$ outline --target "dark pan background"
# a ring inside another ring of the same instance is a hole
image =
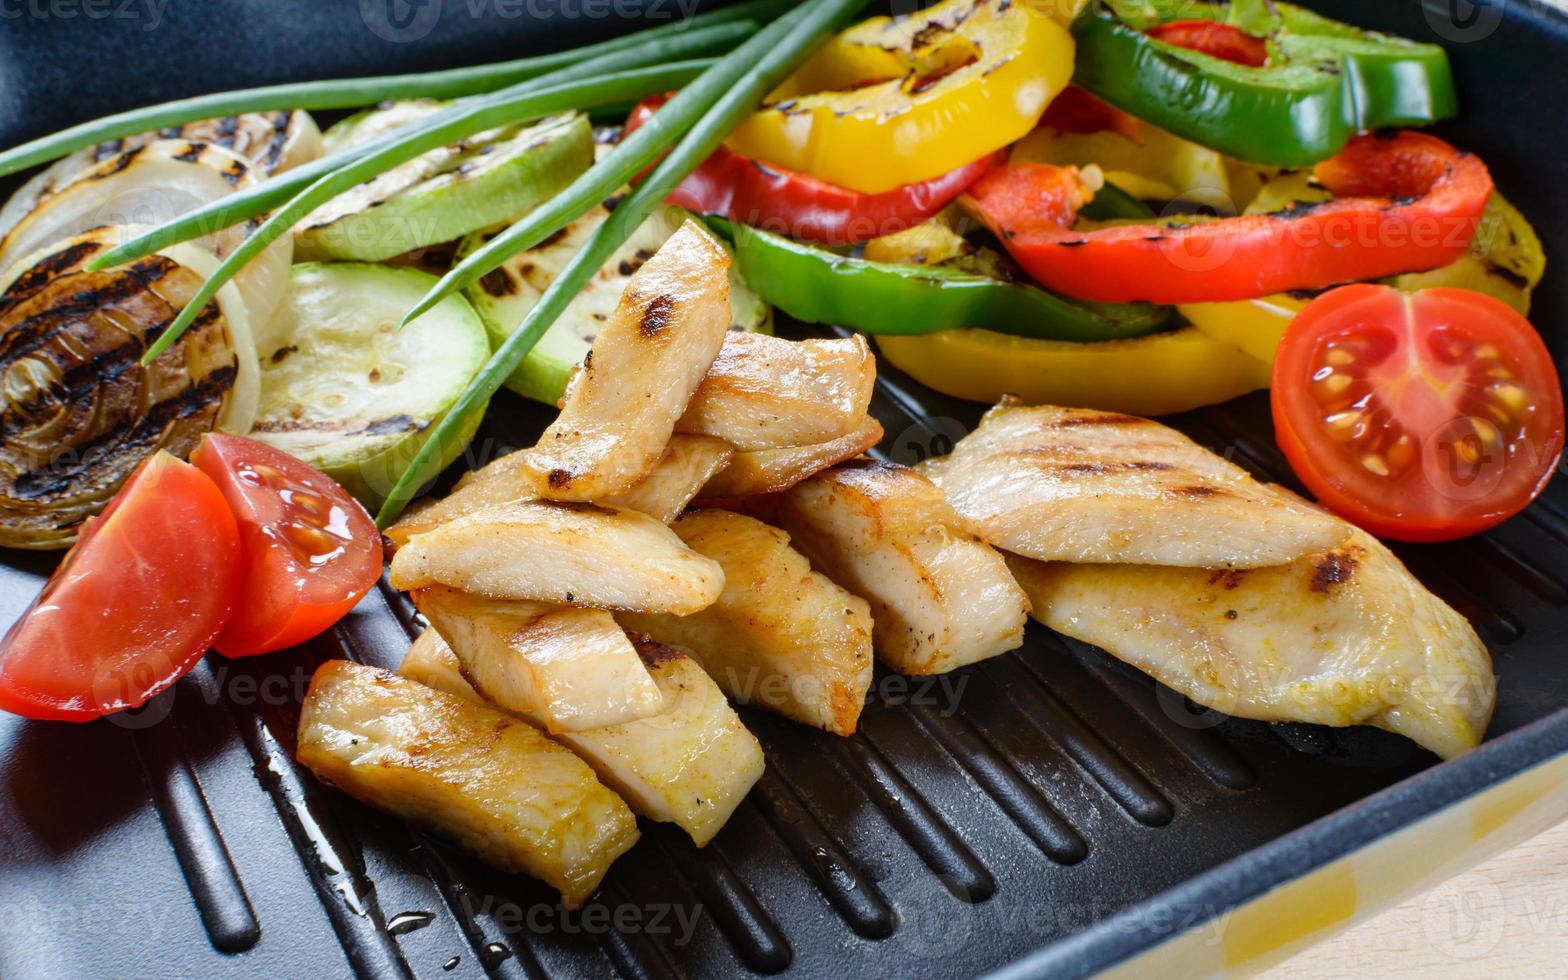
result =
[[[378,589],[333,633],[298,651],[233,663],[214,656],[138,715],[77,726],[0,717],[0,976],[707,976],[784,971],[791,975],[965,976],[1013,964],[1020,974],[1078,975],[1102,967],[1568,747],[1562,636],[1568,635],[1568,481],[1560,480],[1522,516],[1477,539],[1398,550],[1418,576],[1471,619],[1495,656],[1501,695],[1487,746],[1447,765],[1382,732],[1254,724],[1202,713],[1105,655],[1032,626],[1026,648],[926,686],[880,677],[860,734],[844,741],[754,712],[744,715],[768,750],[769,772],[715,843],[701,852],[668,828],[651,825],[585,913],[562,914],[548,890],[526,878],[503,876],[319,784],[290,760],[298,699],[315,664],[342,654],[392,667],[417,626],[400,596]],[[578,43],[632,27],[604,11],[674,12],[674,2],[611,5],[593,0],[434,0],[416,8],[408,32],[388,31],[383,0],[254,0],[92,3],[0,1],[0,145],[110,111],[199,92],[277,81],[467,64]],[[1568,115],[1568,17],[1523,0],[1474,6],[1346,2],[1311,5],[1362,24],[1449,43],[1467,113],[1443,133],[1486,158],[1503,190],[1536,223],[1553,261],[1532,317],[1562,362],[1568,294],[1555,263],[1568,252],[1568,167],[1558,131]],[[974,424],[980,408],[933,395],[887,369],[873,409],[888,429],[887,454],[911,462]],[[1272,478],[1289,479],[1270,437],[1266,396],[1177,419],[1193,436]],[[474,448],[476,459],[531,442],[549,413],[503,395]],[[0,623],[11,621],[32,596],[54,557],[0,552]]]

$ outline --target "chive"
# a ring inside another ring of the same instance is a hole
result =
[[[718,90],[719,96],[650,175],[617,206],[551,284],[441,420],[397,481],[377,515],[378,526],[384,528],[394,521],[421,486],[434,476],[445,447],[489,400],[586,283],[681,181],[717,148],[724,138],[843,21],[859,12],[870,0],[809,0],[727,56],[686,89]],[[595,191],[600,200],[620,185],[607,182]]]
[[[569,81],[588,80],[613,72],[664,62],[676,57],[725,50],[755,30],[749,21],[689,29],[677,35],[646,40],[609,55],[601,55],[487,95],[465,100],[420,122],[312,162],[188,212],[94,257],[87,265],[88,271],[97,271],[138,259],[175,243],[201,237],[259,215],[288,200],[323,176],[392,147],[423,136],[461,113]]]
[[[497,63],[441,71],[284,84],[198,96],[136,109],[90,121],[0,152],[0,177],[101,142],[204,119],[261,111],[295,109],[316,110],[363,106],[394,98],[454,98],[488,92],[551,72],[589,58],[621,52],[655,37],[678,34],[693,27],[770,19],[790,6],[788,0],[753,0],[684,20],[567,51]]]
[[[709,59],[635,69],[593,80],[571,82],[541,90],[533,90],[470,108],[435,126],[426,128],[416,137],[382,149],[322,177],[277,210],[224,259],[142,357],[142,364],[149,363],[176,341],[223,286],[253,258],[322,204],[384,171],[431,150],[496,127],[602,102],[634,98],[684,84],[714,64]]]

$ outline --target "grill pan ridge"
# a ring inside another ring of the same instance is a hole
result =
[[[0,718],[0,976],[708,977],[729,975],[1078,976],[1113,964],[1186,928],[1204,929],[1238,903],[1568,749],[1568,681],[1558,656],[1568,629],[1568,480],[1559,480],[1521,516],[1476,539],[1395,549],[1426,584],[1475,623],[1500,673],[1498,709],[1485,745],[1445,765],[1388,733],[1246,722],[1199,709],[1109,656],[1031,623],[1024,649],[939,678],[915,679],[878,672],[859,733],[844,740],[743,708],[767,755],[768,771],[717,840],[700,851],[672,827],[644,822],[644,840],[616,864],[593,903],[569,913],[542,884],[489,870],[434,839],[322,785],[291,758],[298,704],[315,664],[338,655],[393,668],[422,624],[408,601],[383,581],[336,630],[293,652],[230,662],[214,655],[139,713],[79,726]],[[0,34],[0,145],[131,104],[186,94],[206,70],[207,88],[472,62],[584,42],[632,26],[545,3],[531,20],[502,14],[515,7],[450,1],[419,45],[380,38],[363,19],[376,0],[171,2],[158,26],[24,17]],[[1550,262],[1532,317],[1563,365],[1568,288],[1555,263],[1568,252],[1568,159],[1539,151],[1542,122],[1568,119],[1568,90],[1549,83],[1568,48],[1568,15],[1541,3],[1482,3],[1472,13],[1486,31],[1469,41],[1442,5],[1311,3],[1328,15],[1449,44],[1466,115],[1440,131],[1486,158],[1499,184],[1542,232]],[[943,450],[976,423],[982,407],[935,395],[883,363],[872,409],[888,433],[881,454],[906,463]],[[1176,419],[1178,427],[1262,476],[1293,482],[1272,440],[1266,394]],[[471,464],[532,441],[553,413],[501,395],[469,453]],[[0,554],[0,623],[19,615],[55,558],[5,551]],[[218,54],[199,42],[224,31],[256,42]],[[188,50],[193,70],[171,78],[166,66]],[[827,332],[786,323],[791,337]],[[671,5],[643,3],[650,22]],[[81,64],[116,68],[91,77]]]

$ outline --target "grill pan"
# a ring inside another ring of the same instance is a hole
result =
[[[839,976],[1082,975],[1115,965],[1187,930],[1215,929],[1236,906],[1568,751],[1562,636],[1568,635],[1568,479],[1560,479],[1520,517],[1468,541],[1395,549],[1424,583],[1470,619],[1492,652],[1501,684],[1487,743],[1448,764],[1385,732],[1252,723],[1203,711],[1104,654],[1031,623],[1023,650],[929,681],[879,674],[858,735],[842,740],[751,710],[741,714],[766,748],[768,771],[716,842],[700,852],[671,827],[644,823],[644,840],[614,867],[594,903],[568,913],[542,884],[490,871],[443,844],[323,786],[291,760],[298,703],[316,663],[341,655],[393,668],[418,627],[410,604],[383,583],[337,629],[299,650],[235,662],[212,656],[141,712],[80,726],[0,717],[0,976],[576,977]],[[132,104],[263,82],[440,67],[582,44],[636,25],[605,11],[641,11],[647,24],[668,18],[679,4],[477,0],[240,0],[146,4],[118,1],[103,18],[22,15],[6,21],[0,47],[0,146]],[[1487,160],[1499,185],[1539,229],[1551,260],[1532,315],[1563,367],[1567,324],[1568,161],[1542,138],[1568,114],[1568,89],[1557,83],[1568,48],[1568,14],[1542,3],[1363,4],[1311,2],[1310,6],[1360,25],[1448,43],[1466,114],[1439,132]],[[882,454],[906,463],[943,450],[977,422],[980,407],[933,394],[883,363],[873,410],[888,432]],[[1267,478],[1293,483],[1270,435],[1266,394],[1175,419],[1190,435]],[[470,452],[469,465],[532,441],[553,413],[503,393]],[[56,556],[0,551],[0,623],[9,623],[33,596]],[[788,336],[822,331],[784,324]],[[383,16],[389,1],[403,32]]]

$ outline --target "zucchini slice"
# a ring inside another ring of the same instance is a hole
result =
[[[215,269],[218,261],[203,248],[186,243],[102,272],[84,272],[85,262],[126,235],[127,229],[104,228],[72,237],[15,265],[0,283],[0,427],[7,434],[0,448],[0,546],[57,549],[71,544],[83,520],[99,511],[140,462],[158,448],[185,457],[208,430],[247,431],[257,406],[258,371],[245,305],[233,283],[227,285],[178,342],[148,365],[140,365],[141,354]]]
[[[261,400],[252,436],[284,450],[327,473],[372,508],[382,500],[443,415],[485,363],[491,351],[484,325],[464,298],[452,296],[399,331],[398,320],[437,280],[418,270],[363,263],[301,263],[291,269],[289,293],[279,314],[279,345],[261,351]],[[458,457],[472,434],[472,428],[449,448],[443,467]]]
[[[648,218],[579,293],[505,383],[507,387],[525,397],[554,405],[561,397],[569,379],[616,306],[630,278],[691,215],[678,207],[666,206]],[[494,344],[499,345],[532,309],[547,288],[608,215],[607,209],[599,205],[535,248],[518,254],[464,291],[489,327]],[[771,333],[772,309],[746,283],[732,263],[730,270],[731,330]],[[459,246],[459,258],[483,245],[486,236],[473,235]]]
[[[193,209],[220,199],[260,179],[243,157],[212,144],[183,140],[157,140],[108,157],[62,187],[38,201],[0,241],[0,272],[26,257],[89,229],[105,226],[156,225]],[[261,343],[269,342],[268,330],[286,285],[293,244],[285,235],[262,252],[234,278]],[[250,231],[249,222],[217,231],[196,241],[221,258],[239,245]]]
[[[586,169],[593,159],[592,129],[586,117],[573,113],[549,117],[531,124],[488,131],[419,156],[330,201],[305,218],[294,233],[301,257],[381,261],[411,250],[451,240],[502,223],[533,208],[561,190]],[[325,142],[334,149],[350,146],[409,123],[432,111],[427,103],[397,104],[369,115],[349,119],[345,128],[329,132]]]

